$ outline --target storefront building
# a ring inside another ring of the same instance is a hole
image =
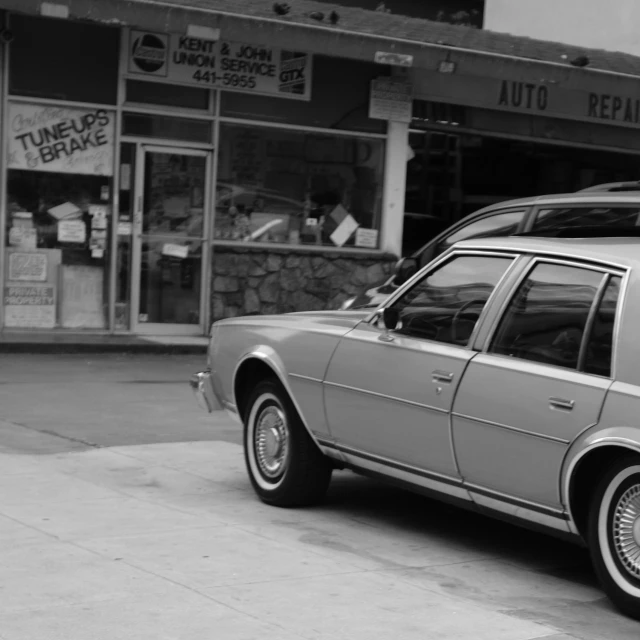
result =
[[[74,3],[74,16],[61,3],[5,2],[2,60],[3,157],[0,169],[0,260],[3,289],[0,316],[3,331],[88,331],[110,333],[204,335],[214,320],[235,315],[335,308],[346,298],[389,274],[397,257],[425,241],[443,226],[492,200],[528,194],[531,189],[561,190],[636,174],[640,109],[633,100],[638,80],[538,64],[504,55],[499,65],[486,53],[448,51],[389,41],[387,22],[379,37],[356,32],[362,19],[380,21],[386,17],[358,9],[344,10],[351,28],[333,27],[223,14],[186,5],[184,10],[120,0]],[[504,139],[523,145],[521,165],[508,159]],[[505,167],[496,178],[486,171],[502,154]],[[544,142],[548,160],[530,146]],[[535,181],[530,174],[535,163],[542,167]],[[577,160],[585,165],[574,175]]]

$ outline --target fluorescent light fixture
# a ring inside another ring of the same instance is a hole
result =
[[[63,4],[48,2],[42,2],[40,6],[40,14],[45,17],[58,18],[65,19],[69,18],[69,7]]]
[[[198,25],[193,25],[189,24],[187,28],[187,36],[193,38],[204,40],[215,41],[219,40],[220,36],[220,29]]]

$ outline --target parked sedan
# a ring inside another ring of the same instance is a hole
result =
[[[349,311],[243,317],[217,322],[212,329],[207,369],[190,380],[199,399],[208,409],[226,408],[244,424],[244,449],[249,478],[259,498],[278,507],[309,505],[322,499],[336,467],[387,479],[457,504],[551,531],[588,545],[603,588],[621,610],[640,620],[640,342],[637,337],[640,318],[640,238],[549,239],[515,237],[466,241],[454,246],[411,278],[374,313]]]

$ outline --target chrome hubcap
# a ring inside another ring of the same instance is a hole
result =
[[[620,498],[615,510],[613,522],[613,535],[614,545],[619,559],[630,574],[640,580],[640,485],[633,485]]]
[[[274,479],[282,475],[285,468],[288,449],[288,431],[284,414],[280,409],[274,406],[269,406],[262,411],[257,419],[254,438],[256,457],[261,472],[270,479]]]

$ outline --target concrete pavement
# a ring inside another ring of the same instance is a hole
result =
[[[263,636],[287,640],[433,639],[438,640],[638,640],[640,625],[614,612],[597,585],[584,550],[344,472],[336,473],[326,503],[313,509],[284,510],[267,507],[256,499],[246,478],[238,428],[223,415],[205,416],[197,409],[184,380],[198,362],[193,359],[149,360],[116,358],[55,360],[17,358],[0,367],[0,640],[200,640],[252,640]]]

